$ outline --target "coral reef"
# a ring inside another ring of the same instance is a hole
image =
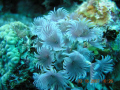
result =
[[[70,12],[62,7],[60,8],[62,2],[66,7],[72,6],[72,3],[77,2],[77,0],[73,1],[74,0],[57,0],[59,1],[51,0],[45,0],[41,1],[31,0],[24,0],[16,2],[19,6],[23,8],[13,9],[12,5],[8,11],[13,12],[18,12],[15,10],[21,11],[24,7],[24,5],[29,6],[25,8],[25,11],[32,7],[32,1],[34,4],[37,3],[32,9],[36,9],[36,11],[41,11],[38,17],[34,18],[33,24],[31,22],[32,20],[28,18],[18,14],[1,13],[0,30],[0,86],[0,90],[31,90],[29,89],[35,90],[39,89],[40,90],[97,90],[95,89],[101,90],[118,89],[120,86],[116,87],[120,80],[119,74],[120,64],[119,66],[120,59],[119,54],[120,56],[120,35],[119,24],[120,20],[119,11],[114,2],[109,0],[91,0],[83,1],[82,5],[74,4],[73,6],[75,10],[71,9]],[[55,5],[54,9],[47,14],[46,10],[52,9],[54,4],[55,2],[60,3],[60,5]],[[27,16],[34,17],[34,14],[30,13],[36,12],[33,10],[27,12]],[[3,6],[2,10],[6,11],[7,7]],[[46,12],[45,16],[41,14]]]
[[[6,13],[5,14],[1,13],[0,18],[0,26],[11,23],[12,22],[19,21],[23,23],[28,26],[30,26],[30,22],[32,22],[32,19],[28,17],[18,14]]]
[[[79,6],[75,12],[77,14],[77,18],[76,19],[81,17],[81,16],[88,19],[88,20],[92,20],[90,21],[94,22],[95,25],[103,25],[108,23],[111,19],[111,14],[113,11],[114,13],[116,9],[117,11],[117,5],[116,7],[115,3],[110,0],[104,0],[106,1],[102,0],[87,0],[86,2],[82,3],[83,4]]]
[[[12,22],[12,23],[4,25],[5,26],[0,27],[0,78],[1,82],[0,85],[0,89],[3,90],[1,89],[7,90],[9,86],[12,89],[13,88],[17,85],[21,84],[20,83],[25,81],[27,76],[27,71],[26,72],[23,70],[19,70],[20,66],[25,63],[24,59],[26,59],[26,56],[30,54],[29,53],[28,51],[30,50],[30,43],[31,43],[29,38],[30,34],[30,32],[27,26],[20,22]],[[24,73],[25,75],[26,73],[26,76],[18,76],[20,75],[20,71]],[[19,71],[19,73],[17,77],[17,73],[15,73],[18,69]],[[29,70],[31,69],[29,68],[25,68]]]

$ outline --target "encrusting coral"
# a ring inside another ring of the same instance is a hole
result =
[[[75,19],[80,18],[82,17],[87,18],[87,19],[92,21],[94,25],[104,25],[108,23],[110,20],[111,22],[111,13],[115,11],[116,9],[117,11],[117,5],[116,7],[115,3],[110,0],[88,0],[85,2],[81,4],[83,5],[81,5],[76,9],[74,13],[77,13],[75,15],[77,16],[73,18]]]
[[[20,60],[20,54],[18,50],[15,45],[17,44],[19,39],[18,38],[16,34],[17,33],[13,31],[10,25],[4,25],[6,26],[2,26],[0,29],[0,39],[1,45],[0,45],[2,50],[0,50],[1,52],[0,54],[1,58],[0,63],[1,61],[0,68],[1,68],[0,71],[2,77],[0,78],[2,83],[1,84],[5,85],[7,80],[9,79],[10,75],[12,72],[12,71],[18,63]]]
[[[18,63],[19,64],[21,65],[23,61],[22,60],[26,59],[26,54],[27,56],[26,51],[28,54],[28,52],[30,48],[30,43],[31,43],[29,39],[30,33],[30,32],[27,26],[20,22],[12,22],[12,23],[4,25],[0,27],[0,82],[1,80],[0,85],[0,89],[3,90],[1,89],[7,90],[9,86],[11,89],[15,87],[15,85],[17,85],[21,83],[19,82],[24,82],[25,80],[25,76],[18,76],[16,75],[18,74],[13,72],[19,68],[19,67]],[[24,72],[24,70],[21,70],[21,72],[25,73],[28,71]],[[18,79],[21,77],[23,79]],[[14,79],[12,78],[9,77],[14,77]],[[16,81],[17,79],[17,83]],[[19,71],[20,73],[20,70]],[[26,75],[27,77],[27,74]]]

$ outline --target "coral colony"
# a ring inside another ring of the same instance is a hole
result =
[[[40,17],[36,17],[31,25],[28,27],[20,22],[13,22],[9,24],[0,27],[0,86],[0,90],[9,90],[8,87],[12,89],[21,83],[25,82],[29,77],[32,77],[33,83],[34,88],[41,90],[97,90],[95,89],[102,90],[112,90],[112,85],[107,87],[106,83],[110,85],[114,82],[113,78],[116,77],[111,75],[114,71],[115,67],[114,68],[115,63],[120,59],[119,57],[120,43],[117,41],[120,41],[119,24],[120,20],[114,21],[117,14],[118,9],[115,4],[115,3],[109,0],[86,0],[74,10],[70,12],[63,8],[54,8],[54,11],[50,11],[47,15],[44,15]],[[114,39],[114,44],[109,42]],[[110,35],[110,32],[114,32],[114,35]],[[32,72],[32,75],[28,74]],[[112,52],[111,54],[110,49]]]
[[[94,59],[94,55],[93,52],[89,51],[87,47],[84,46],[85,42],[86,43],[94,47],[96,47],[100,49],[104,49],[103,41],[102,38],[103,34],[103,30],[97,26],[102,25],[110,21],[110,17],[108,13],[105,13],[109,10],[107,9],[112,10],[113,6],[108,6],[102,5],[100,4],[104,2],[100,2],[96,0],[90,0],[90,2],[84,2],[75,12],[71,13],[70,13],[66,10],[63,8],[58,8],[57,11],[54,7],[54,11],[50,11],[47,16],[46,14],[42,17],[38,17],[34,19],[33,25],[31,30],[32,34],[37,36],[37,39],[34,45],[34,47],[38,50],[35,54],[36,60],[36,66],[40,69],[40,73],[34,73],[33,76],[34,80],[34,84],[38,89],[43,90],[65,90],[68,88],[72,88],[72,90],[82,90],[82,86],[80,87],[76,86],[73,82],[80,83],[80,80],[84,80],[88,79],[89,81],[86,88],[89,90],[91,89],[92,90],[96,88],[100,89],[101,88],[101,83],[105,78],[105,74],[106,74],[113,71],[113,67],[112,60],[110,55],[103,56],[101,55],[102,59],[100,60]],[[97,3],[99,6],[93,6],[94,4],[92,3]],[[96,82],[98,83],[93,82],[92,84],[93,80],[100,80]],[[91,15],[92,16],[88,17],[90,13]],[[85,9],[85,12],[83,12],[83,9]],[[105,9],[100,11],[99,9]],[[100,14],[104,15],[102,16],[98,15]],[[96,21],[94,22],[93,17]],[[113,2],[108,2],[109,4]],[[85,8],[87,3],[87,8]],[[70,85],[73,84],[73,86]]]

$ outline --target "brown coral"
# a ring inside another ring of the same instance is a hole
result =
[[[85,2],[81,5],[79,6],[75,12],[77,15],[76,19],[77,18],[80,18],[80,16],[87,18],[87,19],[92,21],[95,25],[102,25],[106,24],[110,21],[111,17],[111,13],[113,10],[113,8],[116,8],[115,4],[112,2],[108,0],[105,2],[101,0],[94,0],[96,1],[92,0],[88,0],[90,1]]]

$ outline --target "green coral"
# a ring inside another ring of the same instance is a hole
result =
[[[111,46],[114,51],[120,51],[120,34],[118,34],[116,39],[115,40],[115,41],[110,43]]]
[[[14,23],[7,24],[1,27],[0,28],[0,78],[1,82],[0,85],[0,89],[2,89],[2,86],[5,90],[9,89],[8,88],[7,84],[9,79],[11,81],[10,77],[14,75],[14,71],[17,69],[18,65],[18,63],[21,63],[21,56],[24,60],[26,57],[25,52],[28,52],[30,49],[31,42],[29,36],[30,36],[30,32],[28,27],[22,23],[20,22],[12,22]],[[14,83],[14,86],[22,82],[21,81],[22,80],[18,80],[18,83]],[[26,80],[24,78],[25,78],[25,76],[22,81]],[[12,83],[14,82],[9,82]],[[11,87],[13,87],[12,85]]]

